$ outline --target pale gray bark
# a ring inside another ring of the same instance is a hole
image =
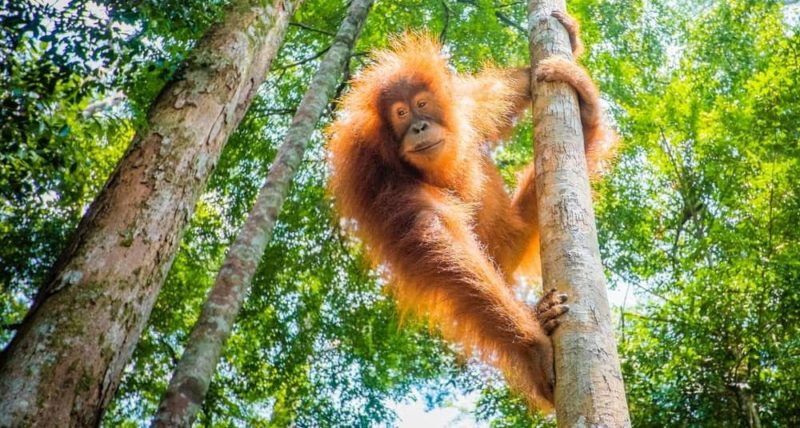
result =
[[[544,290],[555,288],[569,296],[570,310],[553,336],[556,372],[555,408],[559,427],[629,427],[630,423],[617,351],[611,323],[604,276],[599,251],[577,99],[573,90],[565,84],[533,81],[535,140],[535,157],[538,221],[541,232],[543,280]],[[565,0],[529,0],[530,49],[533,69],[544,59],[552,55],[561,55],[572,59],[570,43],[566,32],[558,21],[550,15],[553,10],[565,10]]]
[[[193,422],[206,394],[225,343],[231,332],[234,322],[252,282],[253,277],[270,238],[292,178],[301,162],[304,151],[314,129],[330,100],[347,64],[357,37],[366,19],[373,0],[353,0],[349,10],[307,91],[300,105],[264,184],[243,228],[228,253],[190,337],[153,421],[152,427],[189,427]]]
[[[193,50],[182,75],[165,87],[149,110],[147,127],[140,131],[104,187],[83,218],[67,249],[61,256],[13,340],[0,358],[0,426],[94,426],[98,425],[150,313],[165,276],[170,267],[183,230],[226,141],[247,110],[280,45],[291,17],[300,0],[238,0],[231,3],[223,21],[210,29]]]

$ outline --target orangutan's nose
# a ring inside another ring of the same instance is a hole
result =
[[[412,130],[415,134],[419,134],[428,129],[429,125],[428,121],[419,121],[412,125]]]

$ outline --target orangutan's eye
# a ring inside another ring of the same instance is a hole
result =
[[[419,100],[421,101],[418,101],[417,105],[419,108],[423,108],[427,105],[427,101],[423,100]]]
[[[408,114],[407,110],[403,108],[399,108],[398,110],[397,108],[397,114],[399,117],[403,117],[407,115]]]

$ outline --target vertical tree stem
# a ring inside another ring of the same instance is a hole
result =
[[[555,403],[558,427],[629,427],[630,423],[624,389],[611,322],[604,275],[600,257],[578,105],[574,91],[564,83],[533,82],[535,138],[535,158],[538,219],[541,232],[543,281],[544,289],[556,288],[569,296],[570,310],[553,336],[555,352],[556,382]],[[550,15],[553,10],[565,10],[565,0],[529,0],[530,49],[533,69],[544,59],[554,54],[572,58],[570,43],[566,32],[558,21]]]
[[[152,427],[189,427],[194,420],[208,389],[225,342],[228,338],[269,240],[291,181],[302,159],[303,153],[314,129],[335,90],[349,59],[359,33],[365,21],[373,0],[353,0],[348,12],[308,89],[295,115],[282,145],[256,201],[241,231],[229,251],[191,334],[182,357],[176,368],[153,421]]]

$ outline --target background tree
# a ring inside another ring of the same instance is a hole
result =
[[[353,0],[339,28],[297,110],[267,177],[241,231],[229,251],[189,338],[184,352],[177,366],[154,419],[153,427],[191,426],[205,397],[225,342],[230,335],[233,323],[244,301],[273,230],[291,180],[299,165],[311,134],[334,93],[340,78],[348,66],[354,45],[372,4],[372,0]]]
[[[194,48],[182,72],[166,85],[148,111],[147,121],[84,216],[37,295],[30,310],[0,358],[0,425],[26,424],[96,425],[115,391],[176,252],[180,236],[202,188],[231,132],[235,129],[254,97],[284,36],[286,27],[296,3],[277,1],[273,3],[232,3],[221,23],[212,27]]]

